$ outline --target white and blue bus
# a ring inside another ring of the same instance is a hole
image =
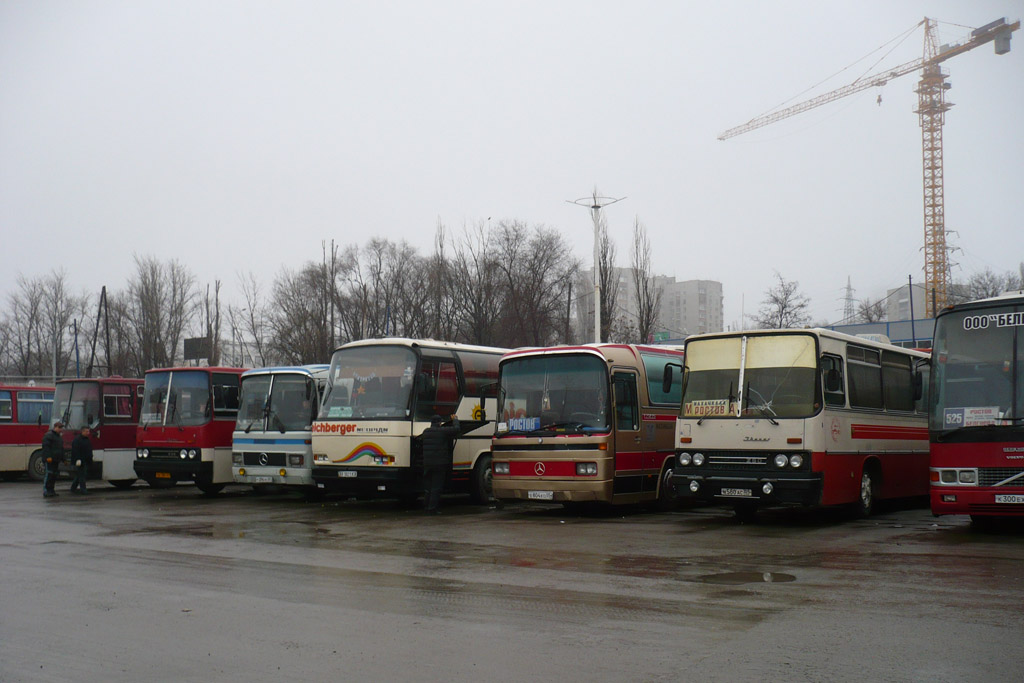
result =
[[[253,485],[256,489],[269,485],[297,486],[313,491],[311,430],[320,406],[320,400],[330,366],[324,364],[251,369],[242,375],[240,405],[232,442],[232,475],[236,483]]]

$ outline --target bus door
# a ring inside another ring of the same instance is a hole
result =
[[[614,370],[612,380],[615,408],[615,477],[613,487],[613,494],[639,494],[642,490],[642,486],[645,450],[641,430],[637,384],[637,373],[625,370]]]

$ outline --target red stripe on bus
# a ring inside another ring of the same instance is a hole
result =
[[[576,475],[576,466],[575,461],[522,461],[514,460],[509,462],[510,476],[525,477],[567,477]],[[542,465],[543,469],[540,473],[538,465]]]
[[[663,421],[667,422],[670,421],[674,422],[676,418],[675,414],[662,415],[645,413],[641,416],[644,421],[656,421],[654,422]]]
[[[851,424],[851,437],[855,439],[882,439],[905,440],[928,440],[928,427],[906,427],[883,425]]]
[[[639,470],[643,469],[643,452],[619,452],[615,454],[615,467],[616,471],[631,470]]]

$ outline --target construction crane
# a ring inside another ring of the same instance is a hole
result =
[[[927,314],[932,317],[947,304],[949,284],[949,269],[944,218],[942,131],[945,112],[953,105],[945,101],[945,91],[951,87],[940,65],[947,60],[990,42],[994,43],[995,54],[1001,55],[1009,51],[1012,32],[1020,29],[1020,20],[1010,23],[1004,17],[974,30],[964,42],[939,46],[936,20],[925,17],[916,27],[924,26],[924,56],[877,75],[860,78],[848,85],[789,107],[760,116],[720,134],[717,139],[724,140],[770,124],[872,87],[885,85],[888,81],[916,71],[922,71],[917,90],[919,123],[922,130],[924,204],[925,262],[925,291],[930,295],[926,304]]]

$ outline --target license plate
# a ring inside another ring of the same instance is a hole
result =
[[[996,494],[994,497],[994,503],[1024,504],[1024,495],[1004,494]]]
[[[154,476],[159,479],[170,479],[171,477],[170,473],[162,472],[156,472]]]
[[[338,471],[338,477],[343,478],[354,478],[359,474],[355,471],[343,471]]]
[[[254,483],[273,483],[274,479],[272,476],[256,476],[252,479]]]
[[[553,491],[536,491],[532,490],[528,492],[528,499],[535,500],[553,500]]]
[[[740,497],[752,497],[752,489],[724,488],[721,491],[721,495],[725,496]]]

